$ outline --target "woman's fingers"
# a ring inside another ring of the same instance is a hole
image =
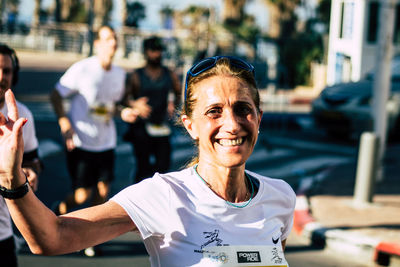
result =
[[[0,112],[0,125],[4,125],[6,123],[6,119],[4,115]]]
[[[15,136],[17,138],[22,138],[22,130],[23,124],[24,126],[27,121],[27,119],[25,118],[20,118],[14,123],[12,131],[16,133]]]
[[[5,100],[7,105],[8,111],[8,118],[15,122],[16,121],[18,120],[19,114],[18,116],[18,111],[14,94],[13,93],[10,89],[8,89],[5,94]]]

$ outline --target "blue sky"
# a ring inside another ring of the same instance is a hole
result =
[[[200,1],[196,0],[153,0],[149,1],[143,0],[138,0],[146,6],[146,18],[140,25],[141,28],[154,31],[160,28],[160,24],[159,11],[161,7],[168,5],[176,9],[181,10],[191,4],[214,7],[218,14],[220,14],[223,4],[223,0],[204,0]],[[268,25],[268,12],[264,5],[260,4],[263,0],[250,0],[246,6],[247,13],[255,15],[258,25],[264,28]],[[29,23],[32,16],[34,1],[30,0],[21,0],[21,5],[19,17],[19,20]],[[119,0],[114,0],[114,7],[112,13],[113,26],[119,26],[121,23],[119,14],[121,6]],[[42,6],[50,6],[55,0],[42,0]]]

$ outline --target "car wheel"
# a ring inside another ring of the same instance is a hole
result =
[[[400,141],[400,114],[397,118],[393,128],[390,133],[389,138],[393,141]]]
[[[346,140],[350,139],[351,133],[347,131],[341,131],[331,130],[327,130],[326,132],[328,136],[329,137],[333,139]]]

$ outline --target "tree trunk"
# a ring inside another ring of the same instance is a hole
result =
[[[122,54],[124,58],[128,57],[128,53],[126,45],[126,38],[125,31],[127,16],[128,16],[127,11],[127,1],[125,0],[121,0],[121,21],[122,25],[120,33],[119,43],[119,47],[121,50]]]
[[[61,4],[61,8],[60,13],[61,21],[68,21],[68,20],[70,17],[71,13],[71,9],[73,5],[72,0],[60,0]]]
[[[32,20],[32,25],[31,25],[34,30],[38,28],[40,23],[40,20],[41,0],[35,0],[35,4],[34,9]]]
[[[108,24],[110,15],[109,17],[110,12],[112,9],[112,0],[95,0],[93,9],[94,11],[94,15],[93,28],[96,30],[103,25]]]
[[[240,21],[243,19],[244,9],[243,11],[244,7],[246,0],[225,0],[224,3],[223,15],[222,15],[224,23],[228,20],[235,21]]]

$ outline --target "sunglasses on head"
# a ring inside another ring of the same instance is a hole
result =
[[[190,77],[195,77],[207,70],[210,69],[215,66],[218,60],[224,58],[228,59],[231,66],[235,66],[235,67],[251,72],[254,76],[255,74],[254,66],[241,59],[237,57],[231,56],[213,56],[215,57],[206,58],[200,61],[191,67],[188,71],[186,75],[185,84],[184,99],[184,103],[186,103],[187,93],[188,81]]]

